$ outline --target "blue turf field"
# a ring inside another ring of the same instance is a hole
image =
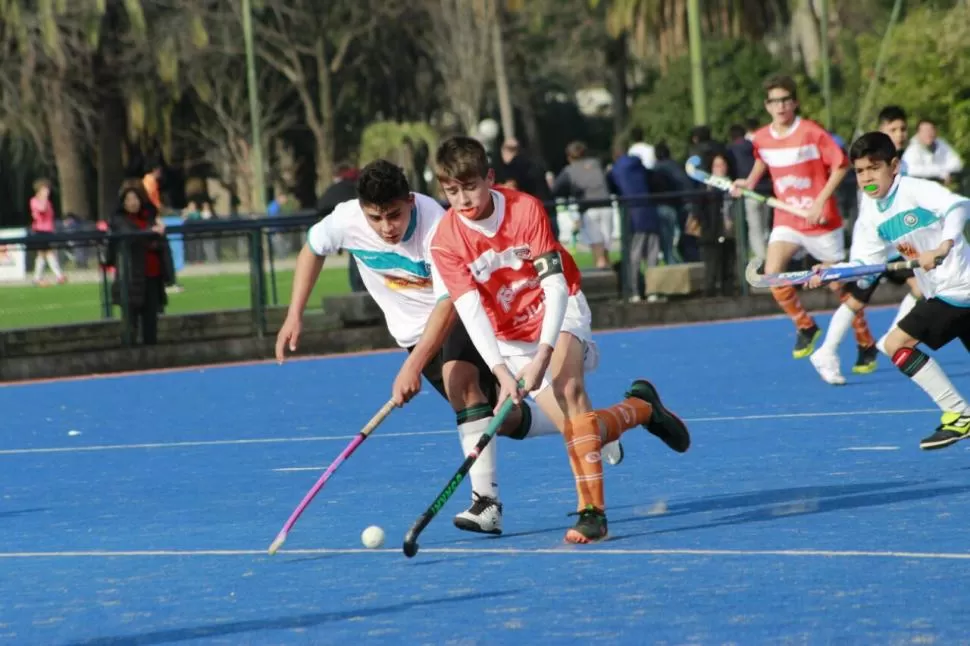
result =
[[[402,356],[398,353],[0,388],[4,423],[0,443],[0,642],[23,644],[571,644],[579,641],[618,644],[851,644],[970,643],[968,517],[970,513],[970,457],[964,444],[927,454],[916,445],[938,422],[931,402],[883,358],[878,371],[838,389],[821,383],[808,362],[791,360],[791,323],[776,319],[598,335],[604,363],[589,380],[594,403],[612,403],[636,375],[654,379],[669,405],[690,422],[695,444],[687,455],[675,455],[641,429],[625,435],[626,462],[606,472],[612,539],[593,547],[566,547],[561,543],[575,495],[562,442],[554,437],[522,442],[499,441],[506,533],[502,538],[468,536],[451,527],[450,518],[468,502],[467,483],[424,534],[421,554],[409,561],[400,552],[400,539],[461,462],[453,418],[434,393],[394,413],[340,470],[295,527],[283,552],[269,558],[264,550],[318,475],[383,402]],[[937,354],[959,388],[970,393],[970,360],[958,344]],[[369,524],[382,524],[389,536],[385,551],[360,550],[359,533]],[[886,310],[870,314],[874,330],[881,334],[891,317]],[[843,349],[846,374],[856,351],[850,341]]]

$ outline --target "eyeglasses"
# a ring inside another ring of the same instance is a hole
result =
[[[779,105],[793,101],[795,99],[790,95],[785,95],[787,96],[766,99],[765,103],[769,105]]]

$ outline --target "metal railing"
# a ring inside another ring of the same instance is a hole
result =
[[[192,221],[166,228],[165,235],[171,245],[175,241],[188,259],[204,261],[203,265],[213,262],[243,262],[248,268],[249,308],[252,314],[252,334],[260,338],[268,334],[267,309],[278,305],[285,296],[278,280],[281,255],[288,256],[302,245],[307,229],[320,219],[315,211],[302,211],[284,216],[212,221]],[[129,299],[131,272],[132,245],[135,241],[157,236],[151,232],[123,233],[94,230],[50,234],[43,239],[44,244],[55,250],[87,250],[90,257],[97,258],[99,307],[101,319],[115,319],[114,306],[118,304],[126,345],[133,343]],[[579,201],[571,200],[547,203],[547,211],[561,223],[572,222],[571,212],[583,212],[591,208],[608,207],[613,210],[615,222],[619,225],[619,248],[621,296],[633,296],[637,288],[627,284],[627,266],[631,233],[629,211],[633,206],[673,204],[677,219],[674,235],[679,237],[682,248],[686,235],[683,229],[688,218],[703,213],[719,212],[723,194],[715,191],[697,191]],[[747,293],[743,272],[748,253],[744,220],[738,199],[732,212],[737,260],[732,293]],[[36,244],[36,237],[0,239],[0,245],[9,249],[29,249]],[[119,250],[113,278],[104,264],[105,253],[110,243]],[[0,287],[0,328],[21,327],[4,323],[3,302],[6,288]],[[112,282],[119,283],[114,291],[118,302],[112,303]],[[663,263],[673,264],[678,258],[664,257]],[[568,236],[560,235],[560,239],[569,242]],[[664,247],[669,249],[674,241]]]

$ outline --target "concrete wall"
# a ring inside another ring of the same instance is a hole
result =
[[[55,327],[0,331],[0,382],[209,364],[273,358],[276,333],[285,315],[285,308],[272,308],[267,313],[267,334],[263,339],[253,335],[254,326],[251,312],[247,310],[165,317],[160,321],[159,346],[122,348],[120,321],[111,321]],[[778,309],[770,295],[764,293],[735,298],[684,298],[656,304],[619,302],[615,298],[615,282],[611,272],[592,272],[584,276],[584,285],[589,296],[595,330],[739,318],[778,314]],[[323,309],[306,315],[300,354],[325,354],[396,347],[384,327],[381,312],[365,293],[324,299]],[[826,289],[801,293],[802,301],[809,310],[831,310],[838,306],[838,298]],[[905,289],[886,284],[875,292],[872,304],[896,304],[904,297]]]

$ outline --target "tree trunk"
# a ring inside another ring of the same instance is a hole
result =
[[[329,63],[327,58],[323,39],[318,38],[316,45],[318,94],[319,98],[319,129],[314,130],[316,142],[316,169],[317,173],[316,193],[317,197],[333,182],[334,164],[335,109],[332,85],[333,81]]]
[[[60,218],[72,213],[85,220],[91,219],[90,205],[85,177],[83,156],[74,126],[74,116],[61,100],[65,91],[60,79],[53,79],[47,84],[45,95],[45,115],[51,137],[52,150],[57,170],[61,201],[61,209]]]
[[[98,217],[107,218],[116,208],[119,190],[125,177],[123,154],[126,111],[125,106],[120,96],[105,96],[102,100],[103,109],[102,122],[99,129],[97,158],[98,162]]]
[[[504,53],[501,8],[497,6],[500,0],[490,0],[489,5],[492,23],[492,45],[494,64],[494,71],[501,121],[503,138],[515,138],[515,121],[510,96],[507,70]]]
[[[790,27],[793,51],[800,55],[805,71],[813,80],[817,80],[820,75],[821,47],[821,41],[818,20],[813,8],[813,0],[799,0],[798,6],[793,14]]]
[[[628,92],[626,75],[627,71],[627,41],[625,33],[609,41],[607,45],[607,65],[609,70],[610,88],[612,98],[614,131],[618,133],[623,131],[626,127],[627,117],[627,104]]]

